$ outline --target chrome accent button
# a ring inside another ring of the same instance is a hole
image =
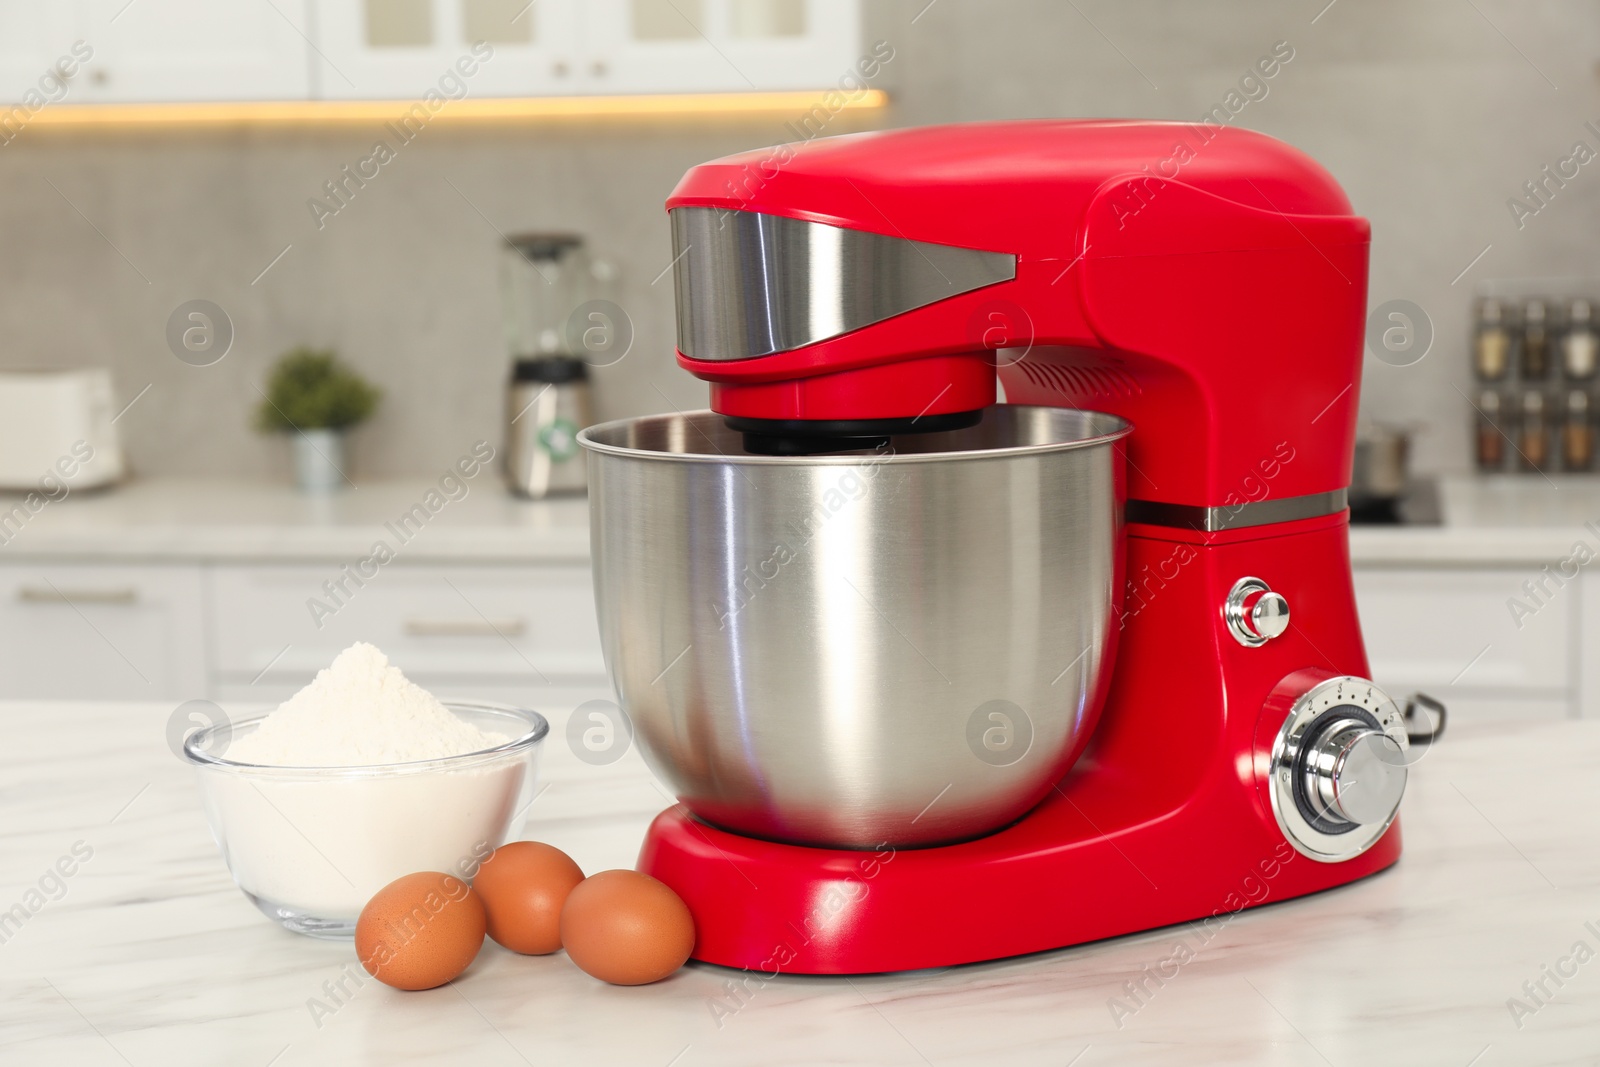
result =
[[[1381,837],[1396,816],[1408,778],[1408,741],[1403,715],[1391,699],[1369,680],[1341,675],[1321,681],[1295,699],[1273,742],[1266,784],[1275,818],[1286,837],[1299,852],[1321,862],[1335,862],[1361,854]]]
[[[1287,630],[1290,618],[1289,607],[1286,599],[1280,594],[1270,591],[1263,594],[1250,610],[1248,618],[1249,625],[1264,640],[1275,638]]]
[[[1245,577],[1238,580],[1230,591],[1224,607],[1224,617],[1230,632],[1239,643],[1247,647],[1258,647],[1283,634],[1288,628],[1290,617],[1288,601],[1281,594],[1271,591],[1265,582],[1256,577]]]

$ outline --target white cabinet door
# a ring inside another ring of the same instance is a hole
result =
[[[536,0],[313,0],[319,56],[315,61],[319,94],[329,98],[423,99],[430,92],[442,97],[826,89],[862,79],[861,63],[875,60],[862,54],[860,0]]]
[[[1579,600],[1579,640],[1576,644],[1576,672],[1578,676],[1578,716],[1584,718],[1600,718],[1600,575],[1586,571],[1580,579]]]
[[[201,569],[197,566],[160,566],[46,565],[0,564],[0,699],[99,699],[180,701],[205,696],[207,689]]]
[[[862,77],[857,65],[862,59],[861,17],[858,0],[596,0],[583,6],[584,55],[579,68],[588,92],[625,93],[825,89],[839,86],[843,79]]]
[[[318,48],[314,66],[317,96],[330,99],[385,99],[425,103],[433,111],[446,110],[453,99],[558,94],[574,91],[577,0],[312,0]]]
[[[1576,697],[1575,648],[1580,600],[1576,581],[1557,588],[1553,583],[1535,601],[1523,588],[1531,573],[1521,569],[1409,569],[1361,568],[1355,571],[1355,591],[1367,650],[1375,680],[1396,698],[1422,689],[1452,706],[1452,711],[1469,718],[1514,718],[1574,714]],[[1513,612],[1512,603],[1521,603],[1531,610]]]
[[[218,566],[211,573],[211,617],[218,691],[238,694],[240,685],[274,693],[303,686],[340,651],[357,640],[375,644],[410,676],[444,694],[473,695],[497,685],[526,694],[573,685],[587,689],[605,678],[589,568],[583,565],[515,567],[477,566],[439,567],[390,563],[360,583],[334,565]]]
[[[5,114],[0,116],[0,144],[18,132],[30,113],[50,104],[62,102],[70,95],[72,77],[61,78],[57,71],[66,72],[77,66],[84,52],[93,52],[80,43],[78,56],[74,56],[73,45],[83,38],[77,16],[72,3],[43,3],[36,0],[0,0],[0,99],[6,106]]]
[[[306,0],[113,0],[83,0],[82,35],[96,53],[75,86],[74,101],[81,102],[295,100],[309,97],[311,40]]]

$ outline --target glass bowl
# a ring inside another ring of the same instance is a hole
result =
[[[227,760],[227,744],[254,731],[266,715],[198,730],[184,743],[184,755],[196,769],[208,823],[237,885],[265,915],[291,931],[323,938],[352,937],[359,912],[376,891],[400,876],[420,871],[444,871],[470,881],[488,854],[518,834],[532,798],[540,750],[550,727],[536,711],[500,705],[446,701],[445,706],[469,724],[513,739],[497,747],[446,758],[371,766],[303,767],[266,766]]]

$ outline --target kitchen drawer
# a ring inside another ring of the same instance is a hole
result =
[[[1464,693],[1457,691],[1452,693],[1446,701],[1450,726],[1486,722],[1520,722],[1551,721],[1573,717],[1572,700],[1565,698],[1532,698],[1515,695],[1497,696],[1481,693]],[[1405,692],[1394,694],[1403,697]]]
[[[588,567],[580,565],[522,567],[474,566],[450,567],[405,566],[397,562],[384,566],[361,587],[346,579],[343,593],[326,588],[344,575],[333,566],[221,566],[214,569],[210,586],[216,669],[219,686],[260,679],[259,685],[302,685],[341,650],[357,640],[374,643],[412,678],[512,684],[605,677]]]
[[[1355,573],[1356,597],[1367,649],[1375,680],[1399,698],[1412,689],[1423,689],[1448,702],[1456,696],[1472,703],[1478,715],[1489,715],[1496,706],[1506,708],[1507,718],[1524,702],[1572,702],[1575,697],[1575,645],[1580,598],[1576,581],[1540,597],[1543,604],[1519,620],[1507,602],[1518,601],[1534,607],[1522,584],[1539,573],[1521,569],[1410,569],[1360,568]]]
[[[6,565],[0,565],[0,697],[42,699],[188,700],[207,692],[203,581],[199,566]]]

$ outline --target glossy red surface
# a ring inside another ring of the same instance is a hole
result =
[[[1133,496],[1163,502],[1217,507],[1236,500],[1291,497],[1345,488],[1349,481],[1365,308],[1369,229],[1328,174],[1297,149],[1246,130],[1176,123],[1042,121],[938,127],[818,139],[756,182],[732,180],[771,152],[730,157],[691,169],[667,203],[669,207],[695,205],[793,216],[895,236],[1017,255],[1016,279],[946,299],[825,341],[760,358],[726,363],[679,357],[680,366],[713,383],[712,406],[724,414],[787,419],[857,419],[985,407],[993,393],[980,360],[997,363],[1010,401],[1110,410],[1135,422],[1129,445]],[[1290,448],[1292,464],[1273,458]]]
[[[1332,865],[1294,853],[1275,824],[1262,778],[1265,750],[1283,717],[1281,704],[1262,715],[1276,685],[1301,670],[1366,676],[1350,581],[1343,519],[1296,533],[1205,545],[1138,535],[1128,537],[1129,574],[1137,590],[1126,605],[1117,668],[1095,741],[1055,793],[1016,825],[972,842],[919,850],[860,852],[808,848],[747,838],[702,824],[675,807],[656,818],[641,852],[639,868],[671,886],[688,903],[698,930],[695,959],[770,973],[861,973],[943,966],[1045,950],[1190,920],[1221,921],[1243,908],[1311,893],[1362,878],[1395,863],[1401,850],[1398,825],[1362,856]],[[1237,645],[1222,623],[1219,607],[1232,583],[1245,574],[1262,577],[1294,605],[1294,623],[1284,636],[1256,650]]]
[[[703,163],[686,172],[667,200],[667,206],[727,207],[863,229],[916,240],[1027,254],[1031,259],[1060,255],[1076,232],[1079,219],[1090,198],[1112,176],[1125,173],[1154,181],[1175,179],[1241,203],[1269,198],[1281,211],[1312,215],[1348,215],[1351,205],[1335,179],[1308,155],[1268,136],[1232,126],[1139,120],[1064,120],[1051,119],[930,126],[828,137],[786,147],[786,154],[763,148]],[[1175,148],[1188,144],[1188,161]]]
[[[860,394],[865,389],[882,398],[873,406],[874,417],[908,417],[969,411],[994,404],[996,397],[996,377],[992,361],[984,354],[963,353],[866,366],[854,371],[734,385],[712,382],[712,408],[725,415],[785,419],[851,419],[857,417]]]

